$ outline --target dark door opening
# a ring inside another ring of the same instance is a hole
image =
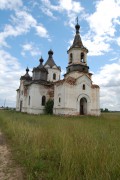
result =
[[[80,99],[80,115],[84,115],[87,114],[87,102],[86,97],[85,99],[84,97]]]
[[[80,105],[80,114],[83,115],[84,115],[83,106],[84,105]]]

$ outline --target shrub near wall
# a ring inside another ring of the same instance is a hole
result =
[[[48,114],[53,114],[53,107],[54,103],[52,99],[51,101],[50,99],[46,102],[45,107],[45,113]]]

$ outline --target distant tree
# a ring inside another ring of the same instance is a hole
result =
[[[106,107],[104,111],[105,112],[109,112],[109,111]]]
[[[105,109],[101,108],[101,112],[109,112],[109,111],[106,107]]]

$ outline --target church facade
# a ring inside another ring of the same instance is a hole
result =
[[[91,115],[100,116],[100,103],[99,90],[100,90],[99,86],[92,83],[92,75],[89,71],[89,67],[87,64],[87,56],[88,50],[83,44],[80,35],[79,31],[80,27],[77,21],[76,27],[75,25],[76,33],[72,45],[67,52],[68,54],[68,65],[66,69],[66,73],[61,81],[60,77],[61,73],[61,67],[57,66],[53,58],[53,50],[48,51],[48,58],[44,65],[42,57],[40,59],[40,64],[36,67],[33,68],[32,78],[29,74],[29,70],[27,67],[25,75],[21,76],[19,89],[17,89],[17,93],[16,108],[17,111],[25,112],[35,114],[43,114],[44,112],[46,102],[51,98],[54,102],[53,113],[60,115]]]

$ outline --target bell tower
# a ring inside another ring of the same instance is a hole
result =
[[[68,65],[66,69],[67,69],[67,74],[71,72],[76,71],[88,73],[89,71],[89,67],[87,65],[87,57],[88,49],[85,47],[84,46],[81,39],[79,31],[80,27],[80,25],[78,23],[78,19],[77,17],[77,22],[75,26],[76,33],[74,38],[72,46],[71,46],[67,52],[68,54]]]

